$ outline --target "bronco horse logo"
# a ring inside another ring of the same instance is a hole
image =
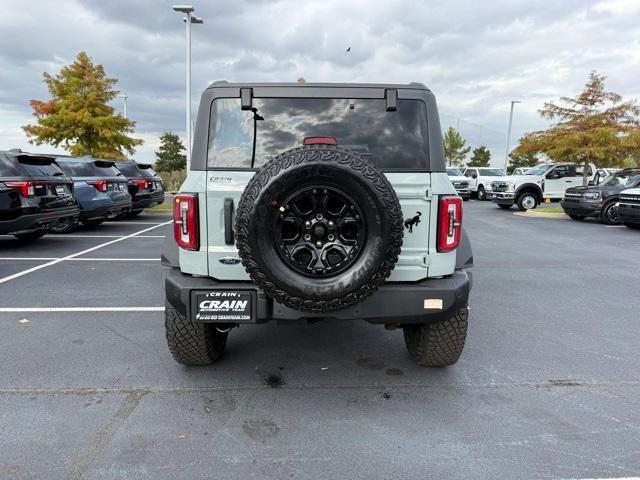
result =
[[[413,227],[418,225],[420,222],[420,218],[422,214],[419,210],[415,216],[409,219],[405,220],[404,225],[408,230],[410,234],[411,233],[413,232]]]

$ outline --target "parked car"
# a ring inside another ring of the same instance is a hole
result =
[[[453,167],[447,167],[446,171],[458,195],[465,201],[469,200],[471,193],[470,194],[469,183],[467,177],[463,176],[461,171],[457,168]]]
[[[567,215],[575,220],[582,220],[588,217],[599,217],[604,224],[611,225],[619,224],[617,204],[620,194],[623,190],[640,186],[640,168],[619,170],[598,185],[573,187],[566,190],[561,205]]]
[[[26,153],[16,149],[0,153],[0,234],[10,234],[21,239],[33,239],[41,237],[52,228],[77,220],[79,215],[78,205],[73,196],[73,182],[62,171],[51,156]]]
[[[105,221],[127,213],[131,210],[131,197],[127,189],[127,181],[120,171],[115,167],[115,162],[107,160],[97,159],[90,157],[60,157],[56,157],[56,162],[60,167],[74,182],[74,194],[80,204],[80,212],[79,221],[88,226],[95,226]],[[57,228],[58,232],[66,232],[71,231],[77,227],[78,221]]]
[[[166,300],[165,323],[167,343],[175,361],[190,365],[210,364],[222,356],[229,331],[241,324],[260,324],[274,319],[302,323],[312,319],[362,320],[404,330],[406,348],[415,362],[424,366],[446,366],[455,363],[462,352],[467,332],[470,276],[466,269],[473,264],[470,244],[462,228],[462,202],[446,174],[435,95],[421,84],[398,85],[320,84],[235,84],[214,83],[202,95],[195,132],[194,153],[186,181],[173,202],[174,236],[167,236],[162,255]],[[260,127],[246,129],[259,115]]]
[[[618,214],[620,222],[629,228],[634,229],[640,229],[640,188],[634,188],[630,189],[627,189],[620,192],[618,207]]]
[[[505,176],[505,172],[501,169],[497,168],[483,167],[467,167],[462,174],[469,179],[469,187],[472,194],[475,193],[479,201],[480,200],[487,200],[492,188],[491,184],[493,181]]]
[[[527,173],[531,168],[525,167],[518,167],[517,169],[516,167],[510,175],[512,176],[515,175],[523,175]]]
[[[509,209],[515,203],[520,211],[524,211],[535,208],[546,199],[559,202],[564,196],[565,191],[569,188],[583,185],[583,165],[568,163],[559,163],[557,164],[541,164],[528,171],[525,175],[513,176],[492,182],[492,191],[491,198],[500,208]],[[597,168],[591,164],[587,173],[589,182],[593,183],[596,175]]]
[[[164,202],[164,190],[161,177],[157,175],[150,164],[138,163],[132,160],[118,161],[117,166],[127,179],[129,192],[132,197],[132,208],[129,216],[138,216],[145,208],[149,208]]]

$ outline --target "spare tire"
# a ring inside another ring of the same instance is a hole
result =
[[[350,150],[330,145],[307,145],[286,151],[270,161],[253,176],[242,195],[238,206],[235,228],[237,247],[244,266],[254,283],[273,299],[294,309],[305,312],[329,312],[346,308],[368,297],[380,287],[390,275],[398,259],[403,238],[403,216],[396,193],[384,174],[369,161]]]

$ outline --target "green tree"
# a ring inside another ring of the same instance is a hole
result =
[[[487,167],[490,165],[491,153],[486,146],[482,145],[474,149],[473,150],[471,159],[467,166],[472,167]]]
[[[514,151],[509,154],[510,161],[507,169],[508,173],[512,173],[516,168],[529,168],[533,167],[539,163],[539,159],[537,158],[536,154],[532,153],[526,153],[518,155]]]
[[[445,158],[449,166],[456,165],[462,165],[463,162],[466,156],[469,152],[471,148],[466,146],[465,148],[466,142],[460,134],[453,127],[449,127],[444,136],[443,142]]]
[[[186,155],[182,153],[185,149],[177,134],[167,131],[160,136],[160,144],[159,149],[155,152],[156,160],[155,167],[158,172],[165,172],[169,173],[186,169]]]
[[[44,72],[43,78],[51,97],[48,101],[34,100],[29,101],[38,123],[22,126],[31,143],[38,145],[46,143],[57,147],[61,145],[74,156],[90,155],[99,158],[125,158],[125,152],[133,154],[136,146],[142,144],[142,140],[133,138],[128,135],[133,132],[135,122],[115,114],[115,109],[107,104],[117,96],[119,92],[113,89],[118,79],[107,77],[102,65],[94,65],[89,56],[84,52],[80,52],[73,63],[63,67],[56,76]]]
[[[558,105],[550,102],[545,104],[539,112],[544,119],[558,122],[545,130],[530,133],[524,136],[514,151],[516,155],[543,153],[555,161],[567,161],[587,165],[590,161],[601,167],[621,166],[626,159],[640,152],[640,109],[635,100],[623,101],[619,94],[604,90],[605,77],[592,71],[583,92],[574,97],[561,97],[560,102],[564,105]],[[587,184],[587,168],[584,169],[583,185]]]

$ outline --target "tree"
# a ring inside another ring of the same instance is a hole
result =
[[[640,109],[635,100],[623,101],[619,94],[605,90],[604,83],[606,78],[593,71],[590,75],[583,92],[572,98],[563,97],[559,100],[565,105],[559,105],[547,102],[539,112],[543,119],[558,120],[556,124],[545,130],[530,133],[524,136],[514,151],[516,155],[543,153],[555,161],[565,161],[585,164],[583,184],[587,184],[588,172],[587,163],[592,162],[601,167],[620,166],[628,158],[640,151]]]
[[[449,127],[445,134],[443,141],[445,158],[448,162],[449,166],[456,165],[461,165],[471,148],[466,146],[465,148],[466,142],[459,133],[453,127]]]
[[[483,145],[478,147],[473,150],[472,155],[471,161],[466,166],[473,167],[487,167],[490,165],[491,153],[486,146]]]
[[[533,167],[539,163],[539,159],[537,157],[534,153],[526,153],[518,155],[514,151],[509,154],[510,161],[507,169],[508,173],[512,173],[516,168],[529,168]]]
[[[38,145],[45,143],[57,146],[61,145],[73,155],[79,156],[90,155],[99,158],[125,158],[125,152],[133,154],[136,146],[142,144],[142,140],[133,138],[127,135],[132,132],[136,123],[114,113],[115,109],[107,104],[117,96],[119,92],[113,89],[118,79],[107,77],[102,65],[94,65],[89,56],[84,52],[80,52],[73,63],[63,67],[57,75],[43,73],[44,81],[52,98],[48,101],[34,100],[29,101],[38,124],[26,125],[22,127],[32,143]]]
[[[182,153],[185,149],[185,148],[177,135],[169,131],[166,131],[160,137],[160,144],[159,149],[155,152],[156,160],[155,167],[158,172],[165,172],[169,173],[186,169],[186,155]]]

